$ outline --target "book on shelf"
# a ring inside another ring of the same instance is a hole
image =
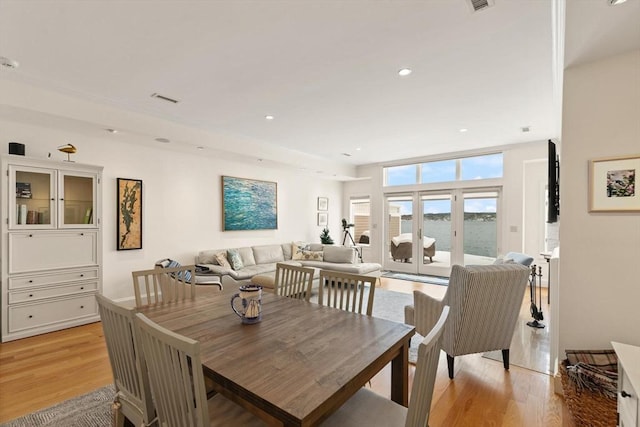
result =
[[[83,222],[83,224],[91,224],[92,222],[92,209],[91,207],[86,210]]]
[[[38,212],[33,210],[29,210],[27,211],[26,220],[26,224],[37,224],[39,223],[38,218]]]

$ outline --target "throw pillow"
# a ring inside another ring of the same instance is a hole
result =
[[[323,251],[312,251],[304,248],[300,248],[293,253],[292,260],[320,261],[323,261]]]
[[[214,255],[214,258],[220,266],[227,268],[231,268],[231,264],[229,262],[227,258],[227,253],[223,251],[219,252]]]
[[[234,249],[231,249],[227,250],[227,258],[230,264],[232,269],[237,271],[238,270],[242,269],[244,266],[242,260],[238,251]]]
[[[306,243],[302,242],[292,242],[292,260],[298,260],[305,259],[301,256],[303,256],[303,251],[308,250],[308,246]]]

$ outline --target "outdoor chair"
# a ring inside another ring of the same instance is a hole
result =
[[[375,288],[377,281],[377,277],[368,276],[328,270],[320,270],[318,304],[332,307],[361,314],[365,308],[367,315],[371,316],[373,307]]]
[[[281,263],[277,263],[274,284],[274,293],[278,295],[284,296],[297,299],[301,299],[309,302],[311,295],[313,281],[315,270],[314,268],[310,268]]]
[[[447,354],[449,378],[454,379],[454,357],[463,355],[496,350],[502,350],[504,369],[509,370],[509,349],[528,281],[530,268],[517,263],[506,263],[498,265],[470,266],[453,265],[447,292],[441,301],[419,291],[414,291],[414,305],[405,306],[405,323],[415,325],[417,333],[421,335],[428,333],[436,322],[444,306],[449,305],[451,309],[449,322],[443,335],[442,348]]]
[[[207,401],[200,351],[200,343],[187,337],[182,336],[162,327],[139,312],[135,323],[141,344],[146,357],[151,392],[156,403],[158,423],[161,426],[199,427],[210,426],[265,426],[266,424],[252,414],[218,393]]]
[[[135,309],[120,306],[100,294],[96,294],[97,301],[110,363],[112,368],[116,393],[112,407],[114,418],[114,425],[120,427],[124,426],[124,416],[135,426],[149,426],[155,418],[155,410],[152,399],[146,366],[142,351],[139,346],[134,325]]]
[[[400,426],[411,427],[424,427],[428,425],[432,399],[440,352],[440,345],[441,339],[449,313],[449,307],[444,305],[439,318],[433,328],[419,345],[416,369],[408,408],[398,404],[366,388],[362,388],[321,425],[332,427],[357,427],[361,426],[376,427]]]

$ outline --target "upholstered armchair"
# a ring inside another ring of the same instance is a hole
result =
[[[529,268],[517,263],[506,263],[498,265],[472,266],[466,267],[459,265],[453,265],[447,292],[441,301],[419,291],[414,291],[414,305],[405,307],[405,323],[415,325],[417,333],[424,336],[431,330],[438,320],[443,306],[449,305],[451,309],[448,322],[443,335],[442,348],[447,354],[449,377],[453,380],[454,357],[469,354],[497,350],[502,350],[504,369],[509,370],[509,349],[510,345],[528,281]]]

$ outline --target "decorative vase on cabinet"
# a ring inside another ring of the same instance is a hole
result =
[[[101,181],[102,167],[63,162],[57,162],[9,155],[2,157],[2,183],[0,190],[2,199],[10,202],[2,207],[2,299],[1,338],[3,342],[97,321],[99,317],[94,296],[102,288],[101,219]]]

